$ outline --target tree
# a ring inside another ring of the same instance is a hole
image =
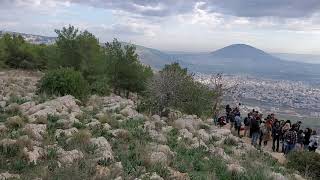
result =
[[[87,31],[80,32],[78,29],[73,26],[63,27],[62,30],[55,30],[58,36],[56,43],[56,48],[58,56],[55,60],[56,67],[69,67],[73,68],[78,71],[82,72],[85,77],[89,76],[95,69],[98,65],[97,64],[98,59],[101,58],[101,53],[102,53],[100,45],[98,39],[94,35]]]
[[[195,81],[193,74],[189,74],[187,70],[180,67],[179,63],[174,63],[170,65],[167,65],[157,74],[149,82],[147,88],[146,97],[144,102],[145,106],[149,106],[151,111],[154,113],[160,114],[164,109],[168,108],[172,108],[177,109],[189,114],[193,114],[202,115],[210,113],[213,104],[212,99],[216,95],[215,91],[208,86]]]
[[[24,40],[24,38],[20,35],[15,35],[5,34],[0,40],[0,67],[18,68],[27,69],[36,69],[41,70],[46,68],[48,60],[47,55],[47,50],[48,46],[44,45],[40,45],[32,44]]]
[[[123,48],[122,44],[116,39],[111,43],[107,43],[105,47],[106,61],[106,72],[108,75],[111,84],[114,88],[115,93],[119,94],[124,91],[128,97],[129,92],[135,92],[139,93],[145,90],[145,86],[148,78],[152,77],[152,71],[150,67],[142,65],[138,60],[138,56],[135,51],[137,49],[133,46],[125,45]]]

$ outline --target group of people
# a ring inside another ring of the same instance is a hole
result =
[[[230,122],[230,128],[231,130],[235,129],[239,137],[243,137],[240,134],[241,130],[245,131],[244,132],[243,136],[251,138],[252,145],[257,146],[267,146],[269,141],[272,141],[272,150],[279,152],[281,143],[281,150],[284,154],[288,154],[292,150],[302,151],[303,150],[316,151],[319,145],[319,141],[320,137],[317,135],[316,131],[309,128],[303,129],[301,127],[302,122],[300,121],[293,123],[289,120],[278,120],[273,113],[264,118],[262,114],[257,111],[253,109],[252,111],[248,113],[246,117],[242,118],[240,112],[239,107],[232,108],[228,104],[225,109],[226,111],[226,116],[219,117],[216,124],[223,126]]]

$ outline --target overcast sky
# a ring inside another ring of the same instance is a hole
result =
[[[116,38],[125,41],[163,50],[178,51],[211,51],[224,46],[236,43],[245,43],[270,52],[299,53],[320,54],[320,0],[200,0],[80,0],[0,0],[0,30],[14,31],[51,36],[55,36],[54,29],[60,28],[71,23],[82,30],[86,29],[93,33],[103,42]]]

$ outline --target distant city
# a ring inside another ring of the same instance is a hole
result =
[[[294,81],[282,80],[276,80],[257,78],[248,76],[240,75],[224,75],[223,78],[223,84],[229,87],[233,87],[231,92],[226,95],[230,101],[235,103],[241,102],[247,109],[254,108],[259,108],[265,111],[276,112],[296,116],[301,116],[320,117],[320,88],[313,86],[306,84],[308,83]],[[205,83],[208,83],[211,77],[210,75],[198,74],[197,79]]]

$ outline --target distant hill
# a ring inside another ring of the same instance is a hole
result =
[[[55,42],[56,38],[57,37],[52,37],[37,35],[28,34],[15,32],[4,31],[0,31],[0,37],[3,36],[3,35],[8,33],[9,34],[17,35],[21,35],[25,40],[31,43],[38,44],[53,44]]]
[[[305,63],[320,64],[320,55],[306,54],[300,54],[284,53],[272,53],[272,55],[281,59],[289,61],[292,61]]]
[[[190,71],[210,74],[214,73],[237,74],[245,74],[267,78],[277,79],[300,80],[320,84],[320,64],[311,64],[300,62],[304,60],[296,60],[307,56],[294,56],[282,53],[274,54],[270,54],[264,51],[246,44],[234,44],[220,49],[213,52],[203,53],[168,52],[161,51],[159,50],[137,45],[135,45],[139,56],[142,63],[149,65],[155,69],[161,69],[165,64],[169,64],[173,62],[179,62],[183,67],[187,67]],[[53,44],[57,38],[13,32],[4,32],[0,31],[0,37],[5,33],[18,34],[22,35],[29,42],[37,44]],[[122,44],[130,44],[124,42]],[[314,58],[318,57],[312,56]]]

